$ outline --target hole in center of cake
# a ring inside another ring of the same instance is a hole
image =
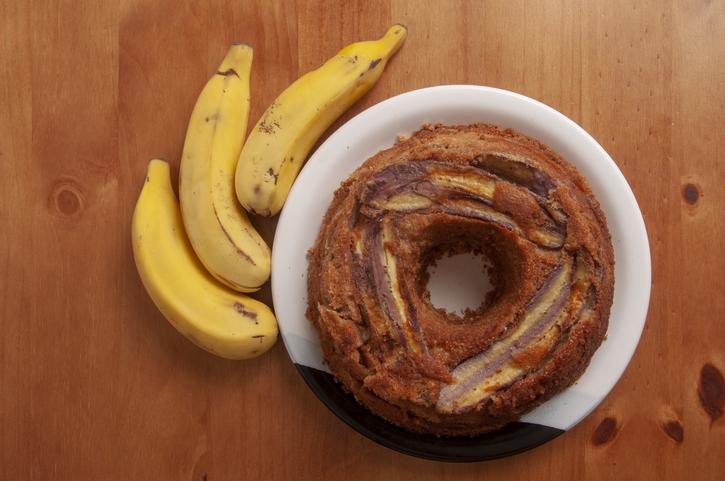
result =
[[[490,275],[493,264],[487,256],[479,253],[467,252],[444,256],[428,266],[427,272],[429,277],[427,287],[430,294],[430,301],[434,307],[462,317],[467,311],[482,311],[486,307],[491,296],[496,290]]]

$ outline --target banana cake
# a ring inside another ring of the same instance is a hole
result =
[[[425,126],[409,138],[367,160],[337,189],[309,256],[307,315],[319,334],[325,360],[340,384],[373,413],[410,431],[451,436],[477,434],[501,428],[572,384],[582,374],[605,335],[613,293],[613,249],[604,214],[584,178],[553,150],[534,139],[508,129],[485,124],[457,126]],[[444,255],[480,251],[493,263],[490,275],[494,288],[482,306],[458,315],[433,306],[427,289],[428,267]]]

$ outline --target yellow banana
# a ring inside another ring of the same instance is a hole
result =
[[[272,216],[279,212],[298,173],[310,150],[329,125],[374,85],[380,76],[388,60],[400,47],[407,35],[406,27],[394,24],[380,40],[355,43],[345,47],[318,69],[304,75],[283,91],[262,116],[252,131],[242,150],[236,170],[236,191],[238,199],[247,210],[261,215]]]
[[[191,243],[201,262],[213,276],[233,289],[243,292],[256,291],[268,279],[270,272],[270,249],[256,231],[234,195],[234,179],[236,164],[242,149],[247,126],[250,90],[249,81],[252,59],[252,48],[241,43],[231,47],[217,71],[203,89],[196,103],[189,123],[181,161],[179,195],[184,224]]]
[[[151,298],[163,314],[177,330],[201,348],[225,358],[234,359],[245,359],[254,357],[266,351],[275,343],[278,333],[276,320],[270,309],[262,303],[229,289],[215,280],[199,262],[185,235],[179,207],[171,185],[169,164],[160,160],[152,160],[149,165],[146,180],[135,208],[132,223],[132,239],[135,262],[142,281]]]

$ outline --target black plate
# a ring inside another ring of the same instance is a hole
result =
[[[562,434],[562,430],[543,425],[521,422],[512,423],[499,430],[473,437],[436,437],[435,435],[411,433],[391,424],[372,413],[358,403],[352,395],[344,391],[331,374],[299,364],[295,364],[300,373],[308,385],[316,395],[334,414],[351,427],[374,442],[405,454],[426,459],[453,462],[470,462],[494,459],[513,455],[536,447]]]

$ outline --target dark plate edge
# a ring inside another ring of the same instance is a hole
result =
[[[410,433],[383,420],[360,405],[351,394],[344,391],[331,374],[310,367],[295,363],[299,373],[316,396],[341,420],[360,434],[381,445],[407,455],[430,460],[450,462],[473,462],[490,460],[514,455],[537,447],[563,434],[566,431],[548,426],[523,422],[512,423],[497,431],[473,437],[440,438],[435,436]]]

